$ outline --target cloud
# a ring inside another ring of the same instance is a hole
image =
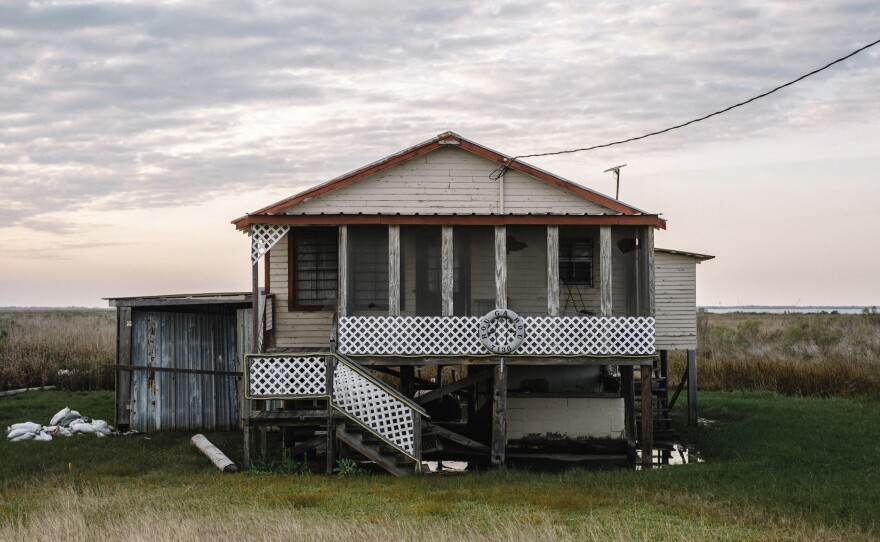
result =
[[[292,186],[319,182],[450,128],[479,141],[504,142],[502,151],[522,154],[590,145],[641,134],[702,115],[771,88],[873,40],[880,21],[877,2],[605,3],[458,3],[416,7],[409,2],[326,2],[277,7],[273,2],[159,3],[145,1],[114,4],[21,3],[0,8],[0,189],[8,202],[0,211],[4,223],[46,230],[40,216],[49,212],[181,205],[220,193],[265,185]],[[879,53],[869,52],[776,96],[702,125],[639,143],[639,152],[652,152],[877,118],[880,108]],[[55,226],[55,234],[74,233],[75,227]]]

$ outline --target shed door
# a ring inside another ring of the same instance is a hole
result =
[[[174,429],[233,429],[238,425],[237,378],[233,376],[208,375],[137,370],[132,372],[130,427],[139,431]],[[132,317],[131,363],[136,366],[217,371],[236,371],[236,351],[235,314],[204,314],[133,310]]]

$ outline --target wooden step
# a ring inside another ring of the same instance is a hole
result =
[[[360,432],[356,432],[349,431],[349,424],[341,424],[336,427],[336,434],[340,441],[341,441],[366,457],[390,473],[396,476],[407,476],[414,472],[415,462],[410,458],[395,451],[393,454],[382,451],[379,446],[363,441],[362,437],[363,433],[363,427]]]

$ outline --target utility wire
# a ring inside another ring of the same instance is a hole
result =
[[[860,48],[821,67],[763,93],[746,100],[698,118],[660,130],[622,140],[588,147],[566,150],[515,156],[509,161],[499,166],[490,176],[494,181],[505,173],[516,160],[522,158],[557,155],[588,151],[622,144],[666,133],[716,116],[758,100],[825,70],[856,55],[865,50],[880,44],[879,39]]]

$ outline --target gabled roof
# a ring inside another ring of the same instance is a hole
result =
[[[586,200],[616,211],[617,215],[601,215],[610,218],[614,216],[620,219],[613,223],[628,224],[643,223],[665,229],[665,220],[622,202],[531,165],[467,139],[453,132],[444,132],[435,137],[318,185],[232,221],[239,230],[256,223],[305,223],[304,219],[288,218],[282,219],[277,216],[306,201],[352,184],[377,173],[445,146],[455,146],[546,183],[574,194]],[[365,215],[344,215],[361,217],[353,223],[380,222],[395,223],[389,216],[384,220],[371,220]],[[498,223],[514,223],[510,219],[506,220],[496,214]],[[326,223],[331,223],[330,217],[343,215],[321,215]],[[400,223],[408,223],[404,216],[396,215]],[[568,221],[559,219],[559,223],[575,223],[575,220]],[[528,214],[523,217],[548,216]],[[559,215],[569,217],[586,216],[582,215]],[[481,222],[494,222],[484,217]],[[448,221],[450,214],[441,219]],[[474,215],[453,215],[470,217]]]

